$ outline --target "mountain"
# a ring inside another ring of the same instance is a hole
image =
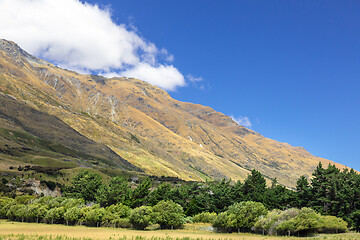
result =
[[[30,55],[13,42],[0,39],[0,90],[1,94],[0,121],[1,125],[0,144],[0,159],[24,162],[23,158],[14,156],[9,153],[10,144],[21,146],[21,143],[11,140],[6,132],[10,130],[46,141],[51,145],[58,145],[84,156],[73,156],[65,162],[72,167],[80,167],[86,162],[86,167],[116,169],[141,172],[151,175],[176,177],[186,180],[206,180],[228,178],[235,180],[243,180],[252,169],[257,169],[269,179],[276,177],[279,183],[292,188],[301,174],[309,177],[320,161],[325,165],[334,164],[340,169],[346,166],[314,156],[301,147],[295,147],[266,138],[258,133],[239,125],[229,117],[208,107],[197,104],[181,102],[174,99],[164,90],[143,81],[132,78],[108,78],[92,75],[84,75],[57,67],[45,61]],[[65,149],[50,161],[58,162],[66,156]]]

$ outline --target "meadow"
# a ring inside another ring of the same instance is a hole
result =
[[[81,240],[147,240],[261,240],[304,239],[299,237],[285,237],[267,236],[242,233],[235,233],[227,234],[210,232],[203,229],[211,225],[201,224],[186,224],[183,229],[175,230],[152,230],[142,231],[125,229],[105,228],[96,228],[81,226],[69,226],[53,224],[46,224],[26,223],[12,222],[2,220],[4,221],[0,221],[0,240]],[[336,234],[322,235],[305,238],[305,239],[320,240],[353,240],[360,239],[360,233],[346,233],[344,234]]]

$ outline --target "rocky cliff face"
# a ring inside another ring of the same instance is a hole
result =
[[[244,179],[251,169],[257,169],[270,179],[276,177],[281,184],[292,187],[300,175],[309,176],[319,161],[326,165],[333,162],[312,155],[302,148],[295,147],[266,138],[255,132],[237,124],[231,118],[208,107],[196,104],[182,102],[172,99],[168,93],[154,86],[140,80],[129,78],[116,78],[108,79],[100,76],[84,75],[62,69],[30,55],[11,42],[0,40],[0,91],[10,94],[18,101],[35,109],[55,116],[80,134],[93,141],[104,145],[130,163],[148,174],[172,176],[188,180],[198,180],[228,178],[239,180]],[[336,164],[340,169],[345,166]]]

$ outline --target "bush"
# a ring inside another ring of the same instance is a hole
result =
[[[262,216],[266,215],[267,211],[263,204],[258,202],[246,201],[248,202],[242,202],[231,205],[228,210],[224,212],[219,214],[215,220],[213,225],[218,231],[225,232],[245,231],[247,232],[251,230],[257,220]]]
[[[132,224],[130,222],[129,218],[116,218],[111,221],[111,225],[112,223],[114,227],[119,228],[131,228]]]
[[[272,235],[277,234],[278,229],[277,228],[281,223],[285,221],[293,218],[298,215],[299,211],[299,210],[295,208],[293,208],[283,211],[276,209],[273,210],[269,212],[266,216],[260,217],[258,221],[254,224],[254,231],[264,234],[267,233],[268,235]],[[280,230],[286,232],[286,234],[288,234],[288,230],[287,229],[283,230],[284,229]],[[284,226],[281,227],[285,227],[285,224]]]
[[[289,235],[297,233],[298,235],[305,236],[314,234],[314,233],[319,231],[319,230],[322,225],[321,220],[322,216],[314,211],[314,210],[310,208],[305,207],[301,209],[300,209],[297,215],[296,216],[282,222],[276,227],[276,231],[277,229],[280,234],[286,235],[285,234]]]
[[[203,212],[198,214],[194,216],[193,216],[192,220],[194,221],[192,222],[210,223],[213,223],[215,220],[217,216],[218,215],[214,212],[211,213],[207,212]]]
[[[170,229],[179,228],[183,226],[185,217],[183,208],[178,204],[171,200],[169,201],[161,201],[156,205],[153,208],[153,217],[155,222],[159,224],[161,229]]]
[[[119,217],[120,218],[128,218],[130,215],[130,211],[131,211],[130,207],[127,206],[120,203],[121,204],[111,205],[105,209],[107,210],[107,212],[111,213]]]
[[[129,220],[133,227],[134,228],[140,230],[142,230],[146,228],[150,224],[152,216],[151,216],[153,212],[151,207],[147,206],[142,206],[132,210],[130,215]]]
[[[334,216],[322,216],[320,220],[320,227],[319,232],[326,233],[342,233],[346,232],[348,224],[342,219]]]

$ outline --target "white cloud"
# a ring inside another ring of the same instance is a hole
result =
[[[106,76],[117,73],[125,76],[136,77],[168,90],[173,90],[177,87],[185,85],[184,77],[175,67],[168,64],[175,59],[166,49],[158,49],[154,44],[139,36],[134,28],[129,29],[124,25],[118,25],[112,21],[110,9],[103,9],[98,6],[76,0],[0,0],[0,37],[17,42],[25,50],[39,57],[44,58],[62,67],[79,71],[83,73],[96,72],[101,73]]]
[[[251,128],[252,124],[253,123],[251,123],[249,118],[245,116],[246,117],[240,116],[238,117],[230,116],[234,122],[235,121],[238,124],[248,128]]]
[[[164,65],[160,64],[160,65],[156,67],[152,66],[147,63],[140,63],[133,68],[121,73],[121,75],[132,77],[136,78],[141,79],[150,83],[169,90],[175,90],[177,86],[185,86],[185,80],[181,73],[177,69],[171,65]]]
[[[187,79],[194,83],[194,82],[198,82],[203,81],[203,78],[201,77],[195,77],[191,74],[187,74],[189,75],[186,75]]]

